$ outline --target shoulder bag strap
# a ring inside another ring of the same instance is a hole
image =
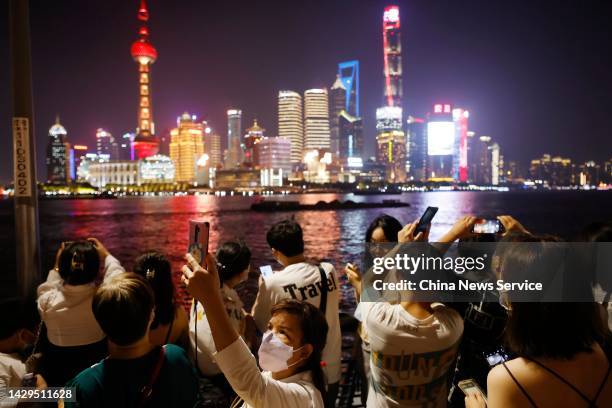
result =
[[[143,407],[147,404],[151,397],[154,385],[158,378],[164,361],[165,353],[165,346],[160,347],[160,351],[157,359],[150,374],[149,379],[147,383],[141,390],[139,407]]]
[[[319,309],[324,316],[326,315],[327,298],[328,290],[327,280],[327,276],[325,271],[321,265],[319,265],[318,268],[320,273],[322,286],[321,287],[321,299]]]

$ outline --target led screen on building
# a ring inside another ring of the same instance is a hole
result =
[[[428,138],[428,156],[445,155],[452,155],[454,150],[455,132],[455,126],[453,122],[428,122],[427,126]]]

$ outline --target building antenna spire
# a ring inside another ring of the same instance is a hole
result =
[[[138,12],[138,19],[144,22],[147,22],[149,18],[148,10],[146,4],[145,0],[141,0],[140,6]]]

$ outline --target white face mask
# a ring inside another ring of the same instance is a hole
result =
[[[264,333],[260,347],[258,351],[259,363],[262,369],[266,371],[275,372],[283,371],[300,362],[300,360],[290,365],[287,364],[287,360],[293,357],[294,352],[301,350],[304,346],[301,347],[295,350],[290,346],[282,342],[272,331],[269,330]]]

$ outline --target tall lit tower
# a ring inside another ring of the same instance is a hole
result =
[[[319,149],[330,150],[329,104],[327,88],[322,89],[309,89],[304,92],[304,149],[310,150],[315,149]]]
[[[47,149],[46,161],[47,169],[47,182],[53,184],[59,184],[64,185],[69,183],[70,179],[70,162],[69,157],[70,145],[67,139],[67,133],[64,127],[59,123],[59,117],[57,117],[56,122],[49,130],[49,139]]]
[[[341,80],[339,75],[337,75],[336,80],[333,84],[329,92],[329,110],[330,132],[330,148],[335,157],[339,154],[340,126],[340,113],[346,109],[346,89]]]
[[[242,163],[244,158],[241,144],[242,130],[241,120],[242,112],[240,109],[229,109],[227,112],[228,125],[227,137],[228,155],[226,159],[225,168],[228,169],[234,169],[239,168]]]
[[[136,159],[142,159],[156,154],[159,149],[159,142],[155,136],[155,130],[152,112],[150,81],[150,66],[154,63],[157,58],[157,51],[149,41],[149,31],[146,24],[149,18],[145,0],[142,0],[138,12],[138,18],[142,24],[139,30],[139,39],[134,42],[131,47],[131,55],[138,64],[139,68],[139,95],[138,122],[137,133],[134,139],[133,145],[134,153]]]
[[[303,157],[304,137],[303,114],[303,108],[301,95],[296,92],[288,90],[280,90],[278,96],[278,136],[287,138],[291,141],[290,158],[292,164],[298,164],[302,162]]]
[[[383,43],[384,65],[384,77],[385,81],[384,92],[385,100],[387,106],[395,106],[402,107],[401,101],[402,97],[402,71],[401,52],[399,7],[395,5],[391,6],[387,6],[384,10],[383,19]]]

